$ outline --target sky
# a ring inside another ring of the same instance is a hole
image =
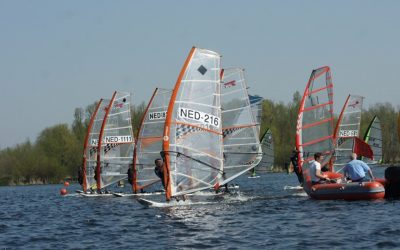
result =
[[[192,46],[213,50],[222,55],[222,67],[237,66],[244,67],[250,92],[275,101],[290,102],[295,91],[303,92],[312,70],[324,66],[331,66],[334,88],[334,110],[338,114],[348,94],[364,95],[364,109],[373,104],[388,102],[398,109],[400,105],[400,82],[397,74],[400,68],[400,1],[342,0],[333,1],[301,0],[252,1],[222,0],[180,1],[176,0],[116,1],[86,0],[56,1],[0,0],[0,148],[11,147],[28,140],[35,141],[42,129],[61,123],[72,124],[74,108],[84,108],[102,97],[110,98],[114,90],[132,92],[134,105],[148,101],[155,87],[173,88],[182,66]]]

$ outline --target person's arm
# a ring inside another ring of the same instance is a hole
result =
[[[319,178],[323,179],[330,180],[329,178],[322,174],[321,169],[317,168],[316,171],[316,176]]]
[[[374,180],[375,179],[373,175],[372,171],[368,165],[364,162],[362,162],[362,165],[363,167],[370,176],[371,178],[371,180]]]
[[[371,178],[371,180],[372,180],[376,179],[374,177],[371,169],[369,169],[368,172]]]
[[[343,169],[343,175],[344,181],[347,181],[348,179],[348,165],[346,164]]]

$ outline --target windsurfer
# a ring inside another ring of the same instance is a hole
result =
[[[133,182],[133,168],[132,164],[130,164],[128,169],[127,171],[128,181],[132,186]]]
[[[362,161],[361,160],[357,160],[357,155],[356,153],[352,153],[350,157],[350,161],[346,164],[343,170],[345,176],[353,182],[361,182],[367,180],[365,179],[366,175],[366,172],[368,172],[371,178],[371,180],[374,180],[374,177],[372,171],[368,165]]]
[[[290,158],[291,162],[293,166],[293,169],[297,176],[298,180],[301,185],[303,184],[303,176],[298,166],[298,157],[299,151],[295,148],[292,152],[292,154]]]
[[[164,189],[165,189],[164,176],[164,161],[163,163],[162,159],[158,158],[155,161],[155,166],[154,171],[156,175],[160,178]]]
[[[83,185],[83,172],[82,167],[79,167],[78,172],[78,183],[81,185]]]
[[[318,184],[329,183],[330,181],[330,179],[321,173],[321,163],[324,158],[324,156],[319,152],[318,152],[314,154],[314,161],[311,163],[310,170],[312,185]]]

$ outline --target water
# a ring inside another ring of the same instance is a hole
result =
[[[295,175],[260,173],[261,178],[251,179],[244,175],[235,182],[240,185],[240,196],[228,197],[216,204],[169,208],[145,208],[132,197],[109,197],[87,198],[74,195],[63,197],[59,195],[60,185],[12,187],[0,187],[0,249],[111,249],[120,248],[143,249],[222,248],[241,249],[246,248],[257,249],[308,249],[331,248],[336,249],[353,248],[400,248],[400,237],[399,217],[400,200],[390,201],[386,200],[349,202],[343,201],[316,201],[310,199],[302,193],[294,190],[284,190],[284,185],[297,186]],[[383,177],[383,168],[374,168],[374,172],[377,177]],[[80,187],[73,185],[67,189],[72,192]]]

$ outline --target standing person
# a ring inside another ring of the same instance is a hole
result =
[[[324,158],[322,154],[319,152],[314,154],[314,160],[311,164],[310,169],[310,173],[311,177],[312,185],[318,184],[329,183],[330,181],[330,179],[321,173],[321,163]]]
[[[366,181],[366,173],[368,172],[373,182],[374,178],[372,171],[368,165],[362,161],[361,160],[357,160],[357,155],[356,153],[352,153],[350,159],[350,160],[345,166],[343,170],[345,176],[353,182],[359,182]]]
[[[129,167],[127,171],[128,181],[130,185],[133,185],[133,165],[131,164],[129,164]]]
[[[154,171],[156,175],[160,178],[164,189],[165,189],[164,176],[164,161],[163,163],[162,159],[158,158],[155,161],[155,166]]]
[[[292,152],[292,154],[290,158],[290,160],[293,166],[293,169],[297,176],[298,180],[301,186],[303,183],[303,177],[302,173],[299,168],[298,165],[298,157],[299,151],[295,148]]]
[[[84,179],[83,175],[83,171],[81,166],[79,166],[78,173],[78,181],[80,185],[83,185],[83,177]]]

